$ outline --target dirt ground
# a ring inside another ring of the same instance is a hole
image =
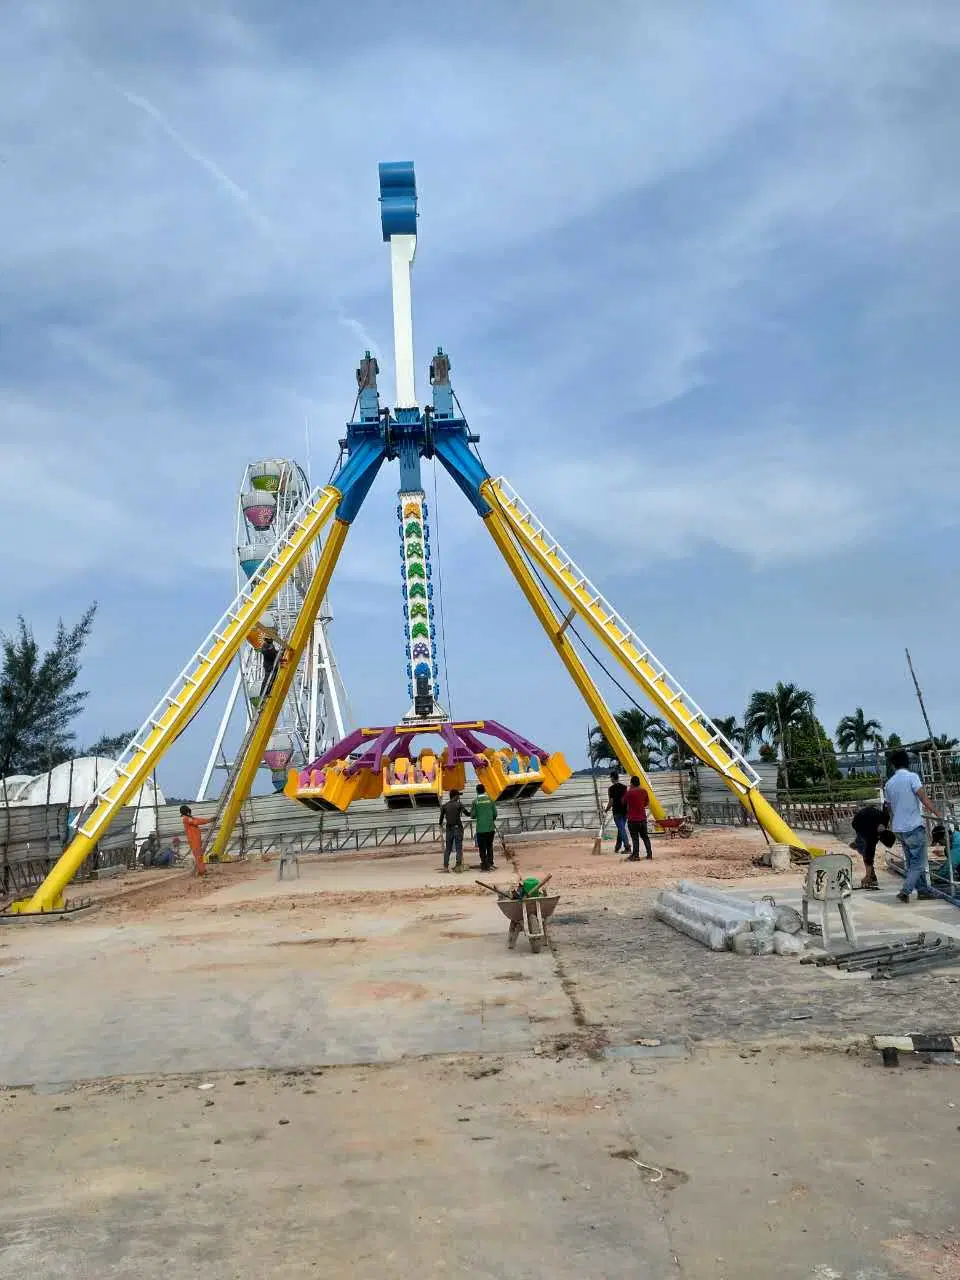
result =
[[[505,922],[473,871],[443,876],[436,850],[303,860],[300,878],[277,882],[275,863],[214,867],[206,884],[175,873],[137,872],[97,887],[99,905],[69,920],[13,924],[0,930],[0,983],[8,1016],[0,1043],[0,1277],[364,1277],[628,1278],[884,1280],[959,1280],[960,1066],[904,1056],[898,1069],[884,1069],[868,1038],[876,1032],[960,1031],[960,968],[887,984],[848,980],[789,959],[715,955],[652,919],[655,889],[678,878],[707,879],[788,900],[799,873],[776,877],[752,864],[763,844],[753,833],[708,830],[687,841],[656,839],[653,864],[592,855],[590,837],[515,843],[490,880],[549,873],[561,900],[544,954],[505,949]],[[859,910],[866,928],[902,927],[891,885]]]

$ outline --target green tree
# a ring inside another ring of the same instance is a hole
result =
[[[103,735],[91,745],[83,749],[83,754],[89,756],[100,756],[112,759],[118,758],[135,735],[135,729],[112,736]]]
[[[60,619],[50,650],[42,653],[31,629],[21,615],[15,635],[0,634],[2,661],[0,668],[0,777],[15,772],[38,774],[71,757],[75,740],[72,726],[88,695],[75,687],[80,673],[80,657],[91,630],[96,610],[94,603],[69,630]]]
[[[814,698],[812,693],[792,683],[777,682],[773,689],[768,691],[754,691],[750,698],[744,718],[744,738],[747,746],[765,739],[776,748],[781,758],[786,754],[790,754],[791,736],[813,712]]]
[[[691,757],[691,752],[675,729],[662,720],[657,719],[651,726],[650,737],[652,749],[658,759],[659,765],[664,768],[681,768]]]
[[[866,718],[862,707],[857,706],[853,715],[844,716],[839,722],[836,729],[836,742],[842,751],[850,751],[863,752],[868,745],[875,743],[882,733],[882,725],[878,720]]]
[[[739,749],[746,749],[747,745],[744,740],[744,729],[739,723],[735,715],[723,717],[714,717],[713,723],[731,744]]]
[[[791,789],[796,790],[813,787],[822,788],[829,782],[840,778],[840,772],[837,766],[834,744],[827,734],[823,725],[814,715],[808,714],[790,731],[790,744],[785,767],[786,777]]]
[[[644,769],[649,768],[652,753],[656,748],[656,727],[662,727],[662,721],[639,708],[630,707],[615,713],[615,719],[621,731]],[[595,726],[590,732],[590,759],[595,766],[607,763],[613,766],[619,762],[616,754],[599,726]]]

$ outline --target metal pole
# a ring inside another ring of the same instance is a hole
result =
[[[214,743],[203,774],[196,798],[197,802],[201,802],[205,800],[212,776],[217,763],[217,756],[222,753],[223,745],[227,729],[235,707],[242,684],[243,675],[242,668],[238,660],[237,673],[215,738]]]
[[[319,755],[317,738],[318,722],[318,708],[320,693],[319,647],[318,633],[323,624],[318,619],[315,623],[309,646],[307,662],[309,707],[308,716],[308,726],[305,763],[310,763]]]
[[[338,741],[347,735],[338,691],[336,687],[335,672],[327,644],[325,630],[325,620],[321,620],[317,634],[319,641],[319,654],[325,682],[325,692],[326,704],[328,712],[332,711]],[[329,618],[329,604],[325,613]],[[332,741],[332,732],[328,731],[329,735]]]
[[[910,673],[926,727],[930,744],[931,764],[934,786],[939,782],[941,807],[946,818],[948,812],[953,815],[953,806],[949,799],[945,776],[934,739],[932,727],[923,696],[915,671],[909,649],[904,648]],[[946,831],[946,855],[952,893],[953,883],[952,863],[950,853],[950,832]],[[930,884],[929,873],[926,884]]]
[[[931,745],[931,751],[935,749],[933,732],[921,689],[913,666],[911,656],[908,649],[904,648],[908,665]]]

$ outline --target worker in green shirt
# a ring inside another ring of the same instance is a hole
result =
[[[489,871],[494,869],[493,845],[497,808],[492,799],[487,795],[483,783],[476,786],[476,797],[471,808],[470,815],[475,824],[475,830],[481,863],[481,870]]]

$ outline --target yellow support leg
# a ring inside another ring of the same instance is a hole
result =
[[[504,480],[489,478],[480,487],[481,495],[502,519],[516,540],[549,577],[569,603],[590,626],[614,658],[640,686],[686,744],[703,763],[715,769],[746,810],[752,814],[773,841],[804,849],[808,847],[762,796],[757,785],[687,705],[683,691],[673,685],[664,668],[655,666],[648,651],[639,649],[632,636],[610,606],[516,495],[507,492]]]
[[[60,910],[64,905],[64,891],[121,809],[128,804],[164,754],[196,714],[236,656],[254,624],[285,583],[331,517],[343,495],[331,485],[318,492],[308,511],[297,521],[274,554],[274,561],[252,587],[242,592],[226,615],[158,706],[155,719],[148,720],[133,741],[143,738],[131,755],[123,757],[123,767],[99,799],[93,812],[79,824],[78,832],[32,897],[11,903],[10,913],[37,914]]]
[[[346,522],[336,518],[329,532],[318,563],[286,647],[282,652],[276,674],[258,714],[255,728],[239,766],[231,781],[231,794],[211,846],[210,859],[215,860],[222,858],[243,804],[249,793],[280,711],[291,687],[299,662],[308,645],[316,618],[350,527]]]
[[[509,526],[497,507],[484,517],[484,523],[512,573],[587,705],[599,724],[618,760],[629,776],[638,775],[650,796],[650,808],[655,819],[662,819],[666,813],[640,763],[582,661],[558,621],[512,537]]]

